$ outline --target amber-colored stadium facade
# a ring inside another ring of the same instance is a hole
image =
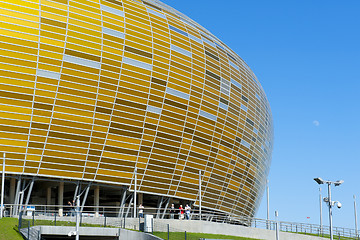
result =
[[[137,167],[137,193],[181,200],[199,206],[199,170],[201,170],[202,208],[231,214],[254,216],[263,192],[271,160],[273,132],[271,111],[266,96],[254,74],[242,59],[211,33],[181,13],[156,0],[0,0],[0,152],[6,152],[6,177],[36,177],[40,179],[55,179],[126,187],[128,192],[134,192],[134,171]]]

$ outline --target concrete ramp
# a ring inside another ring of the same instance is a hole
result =
[[[147,233],[133,231],[124,229],[116,228],[110,228],[88,227],[80,227],[79,232],[80,240],[99,240],[97,239],[106,240],[131,240],[135,239],[142,240],[159,240],[162,239]],[[30,240],[58,240],[62,239],[67,240],[71,240],[75,239],[75,227],[63,226],[35,226],[28,229],[27,228],[21,229],[21,233],[25,239]],[[30,230],[30,232],[27,231]]]

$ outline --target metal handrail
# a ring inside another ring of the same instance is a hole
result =
[[[275,230],[276,226],[276,221],[257,218],[252,218],[233,214],[231,215],[202,209],[201,214],[201,220],[206,221],[217,222],[229,224],[240,225],[248,227],[260,228],[264,229]],[[122,207],[112,206],[84,206],[84,209],[81,214],[82,217],[98,217],[102,218],[111,217],[117,217],[120,219],[128,217],[133,218],[132,213],[132,205],[130,205],[130,211],[128,211],[129,206]],[[73,207],[68,205],[46,205],[32,204],[27,206],[35,207],[35,209],[23,209],[24,205],[5,204],[5,211],[16,207],[21,208],[19,212],[23,212],[25,218],[29,210],[35,216],[50,216],[59,217],[59,209],[63,208],[63,217],[71,216],[70,212]],[[329,226],[321,226],[318,224],[303,223],[282,221],[278,221],[280,231],[315,235],[320,236],[325,236],[329,235]],[[170,218],[172,214],[169,212],[170,208],[155,208],[145,207],[143,210],[144,214],[149,214],[154,215],[154,218]],[[358,237],[355,229],[339,227],[334,227],[334,235],[357,239]],[[191,211],[190,220],[200,220],[199,210],[196,209]],[[11,216],[11,211],[9,211],[5,216]],[[119,212],[123,212],[123,216],[119,216]],[[177,212],[174,219],[179,218]]]

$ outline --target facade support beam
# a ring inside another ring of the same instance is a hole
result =
[[[27,197],[25,203],[24,209],[26,210],[29,203],[32,192],[33,187],[35,179],[33,178],[31,181],[27,195]]]
[[[79,180],[76,184],[76,188],[75,189],[73,198],[73,202],[72,202],[75,207],[75,201],[78,194],[79,188]]]
[[[57,203],[59,206],[58,213],[61,218],[63,215],[63,207],[64,201],[63,203],[64,191],[64,182],[62,181],[59,182],[58,193],[58,203]]]
[[[118,217],[123,217],[124,210],[125,206],[125,202],[127,193],[127,189],[125,188],[124,187],[122,194],[122,198],[120,203],[119,214],[118,212]]]
[[[126,218],[127,218],[130,211],[131,207],[134,197],[134,196],[133,194],[128,205],[127,211],[125,217]]]
[[[19,192],[19,197],[20,199],[18,205],[17,212],[16,216],[17,215],[20,213],[23,202],[24,196],[27,186],[25,186],[26,184],[26,180],[23,180],[23,184],[22,185],[23,189]]]
[[[88,195],[92,182],[89,182],[88,186],[86,188],[85,194],[83,198],[82,203],[80,210],[80,212],[82,212],[84,207],[85,206]]]
[[[158,200],[157,212],[156,217],[157,219],[160,218],[162,204],[163,204],[164,197],[162,196],[160,200],[159,202]]]
[[[5,181],[5,151],[3,154],[2,170],[2,174],[1,189],[1,197],[0,212],[1,210],[0,214],[0,218],[4,217],[3,216],[4,210],[4,200],[5,196],[4,198],[5,193],[4,189]]]
[[[163,213],[161,217],[161,219],[165,219],[164,218],[166,214],[167,209],[170,201],[170,196],[168,199],[167,197],[166,203],[164,208]]]
[[[13,215],[17,215],[17,211],[19,202],[19,198],[21,185],[21,176],[19,176],[17,184],[15,196],[14,203],[13,211]]]

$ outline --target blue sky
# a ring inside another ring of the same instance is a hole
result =
[[[279,210],[279,220],[319,224],[319,204],[318,185],[313,181],[313,177],[321,177],[326,180],[345,180],[344,184],[332,189],[333,199],[341,201],[343,208],[333,210],[333,221],[335,226],[354,228],[353,194],[358,198],[358,209],[360,209],[360,139],[360,93],[360,1],[356,0],[339,1],[327,0],[302,0],[286,1],[250,0],[246,1],[236,0],[164,0],[163,2],[173,7],[199,23],[219,38],[245,60],[257,76],[265,91],[271,106],[274,120],[275,139],[272,162],[269,178],[270,184],[270,215],[274,219],[274,211]],[[266,200],[264,196],[257,217],[266,219]],[[323,223],[328,224],[328,208],[323,203]],[[327,195],[326,186],[323,186],[322,194]]]

